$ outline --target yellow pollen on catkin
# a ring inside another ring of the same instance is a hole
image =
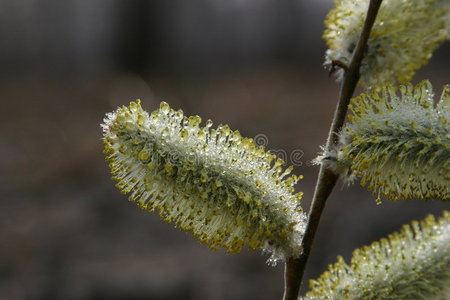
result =
[[[339,256],[336,263],[332,265],[318,278],[310,281],[310,290],[302,300],[331,299],[448,299],[448,283],[450,279],[450,212],[444,211],[443,216],[437,219],[430,215],[420,222],[414,221],[409,225],[404,225],[401,230],[377,241],[354,251],[349,265]]]
[[[149,114],[142,109],[139,100],[106,115],[103,125],[105,154],[118,188],[140,207],[150,212],[156,209],[163,220],[174,224],[182,230],[189,231],[212,250],[222,246],[230,252],[239,252],[246,244],[253,248],[260,248],[272,254],[270,261],[300,256],[302,250],[300,244],[305,230],[306,216],[300,207],[301,193],[294,194],[294,186],[302,176],[289,175],[294,168],[283,169],[284,161],[279,159],[274,162],[274,155],[257,146],[252,139],[242,137],[238,131],[233,131],[226,125],[221,125],[216,129],[211,129],[212,121],[208,120],[205,127],[201,127],[202,119],[198,116],[185,117],[182,111],[174,111],[167,103],[162,102],[159,109]]]
[[[360,69],[361,77],[360,82],[368,87],[379,87],[388,82],[396,81],[403,83],[410,81],[418,69],[427,64],[433,53],[439,46],[450,37],[450,5],[448,0],[416,0],[412,1],[384,0],[381,5],[369,37]],[[335,8],[330,11],[325,21],[325,31],[323,36],[328,47],[326,54],[325,66],[330,66],[333,60],[338,60],[345,64],[349,63],[353,54],[363,27],[370,0],[335,0]],[[341,68],[337,73],[339,80],[344,74]]]
[[[322,160],[340,173],[349,173],[353,176],[361,176],[361,184],[368,185],[369,189],[391,200],[412,199],[436,199],[450,202],[450,109],[445,104],[450,98],[448,93],[449,85],[445,86],[441,98],[435,106],[434,101],[434,95],[431,84],[427,81],[423,81],[416,86],[409,85],[401,86],[398,90],[391,87],[385,87],[379,94],[386,96],[383,102],[373,101],[373,94],[367,93],[360,95],[352,107],[353,117],[352,122],[346,125],[340,134],[340,143],[334,151],[341,155],[331,154],[322,155]],[[336,157],[333,161],[325,161],[327,156]]]

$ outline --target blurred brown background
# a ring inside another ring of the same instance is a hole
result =
[[[226,123],[250,138],[262,133],[267,136],[269,149],[303,153],[295,172],[306,177],[297,186],[305,193],[303,207],[308,210],[318,168],[309,164],[324,142],[337,98],[338,87],[321,66],[325,47],[321,37],[324,18],[333,1],[294,0],[132,0],[63,1],[51,0],[1,0],[0,8],[0,299],[281,299],[283,283],[283,264],[273,267],[265,265],[267,257],[254,250],[231,256],[222,250],[213,252],[185,233],[138,209],[115,189],[102,153],[100,124],[106,112],[140,97],[146,110],[153,111],[163,99],[188,114],[197,114],[218,124]],[[356,184],[348,188],[339,183],[328,203],[308,267],[307,278],[315,278],[339,255],[349,258],[352,250],[399,228],[402,224],[430,213],[438,214],[450,205],[431,201],[387,202],[377,206],[372,195]],[[444,83],[449,83],[450,49],[448,42],[435,53],[429,65],[418,73],[413,82],[429,77],[439,94]]]

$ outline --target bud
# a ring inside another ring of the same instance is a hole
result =
[[[204,127],[200,127],[201,118],[197,116],[185,117],[182,112],[171,109],[167,103],[162,102],[159,109],[149,114],[142,109],[139,100],[106,115],[103,126],[104,133],[104,146],[114,179],[118,182],[117,187],[124,193],[130,193],[130,200],[137,203],[141,208],[151,212],[157,209],[162,219],[185,231],[192,231],[193,235],[212,249],[224,246],[230,252],[239,252],[244,245],[248,243],[251,248],[260,248],[272,253],[271,262],[288,257],[294,257],[301,254],[300,243],[304,233],[306,216],[300,207],[301,193],[294,194],[294,184],[302,177],[293,175],[285,178],[292,170],[292,166],[284,171],[282,167],[284,162],[255,144],[252,139],[242,137],[238,131],[233,131],[226,125],[220,125],[215,129],[211,129],[212,123],[209,119]]]

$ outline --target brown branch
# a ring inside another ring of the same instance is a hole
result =
[[[283,298],[285,300],[296,300],[297,298],[304,272],[313,242],[326,201],[338,179],[339,176],[323,166],[321,166],[309,214],[307,228],[302,242],[303,252],[299,258],[291,258],[286,261],[285,274],[285,292]],[[339,99],[328,136],[325,150],[330,151],[336,143],[338,138],[338,133],[341,129],[344,123],[347,112],[349,102],[354,92],[360,77],[359,71],[365,48],[372,28],[379,10],[382,0],[371,0],[368,9],[365,22],[357,45],[350,62],[348,68],[344,68],[344,76],[340,91]]]

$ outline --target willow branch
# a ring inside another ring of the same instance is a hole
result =
[[[297,298],[304,272],[313,242],[326,201],[340,176],[323,166],[321,166],[310,210],[305,234],[302,242],[303,252],[299,258],[291,258],[286,261],[285,274],[285,292],[283,298],[285,300],[296,300]],[[344,75],[338,102],[328,136],[325,151],[329,151],[336,143],[338,138],[337,134],[341,129],[344,123],[348,108],[349,102],[354,92],[360,77],[360,68],[366,46],[382,0],[370,0],[365,22],[359,39],[353,55],[347,68],[344,68]]]

